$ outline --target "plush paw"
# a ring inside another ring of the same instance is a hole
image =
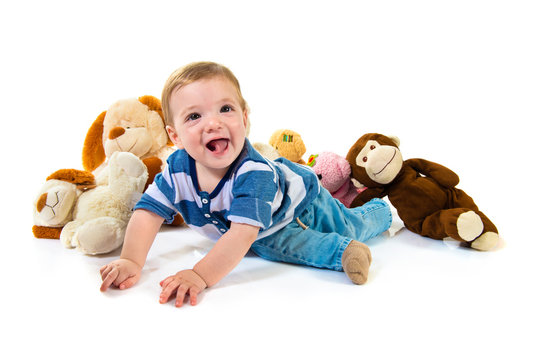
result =
[[[498,244],[499,240],[499,236],[497,233],[491,232],[486,232],[471,242],[471,247],[475,249],[483,251],[487,251],[493,249]]]
[[[110,160],[110,166],[114,166],[115,164],[124,170],[126,174],[132,177],[138,177],[142,175],[146,168],[142,161],[137,157],[133,154],[129,152],[115,152]]]
[[[473,211],[468,211],[463,213],[458,217],[456,225],[457,226],[458,234],[462,240],[468,241],[472,241],[480,235],[481,235],[484,228],[484,226],[480,217],[480,216]]]
[[[74,244],[74,239],[77,229],[77,228],[80,224],[79,223],[75,221],[71,221],[64,226],[60,234],[59,238],[61,243],[67,248],[72,248],[76,247],[75,242]]]
[[[117,219],[110,217],[101,217],[86,222],[81,226],[79,227],[73,240],[73,245],[77,247],[78,250],[85,254],[92,255],[103,254],[111,252],[121,246],[123,242],[126,225],[125,223]]]

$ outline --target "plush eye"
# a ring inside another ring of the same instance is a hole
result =
[[[368,158],[367,157],[363,157],[363,162],[367,162]]]
[[[372,150],[373,150],[377,147],[375,145],[371,145],[370,148]]]

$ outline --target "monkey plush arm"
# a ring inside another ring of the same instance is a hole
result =
[[[451,188],[455,186],[459,183],[459,178],[457,174],[451,170],[446,167],[436,163],[422,159],[406,159],[406,164],[413,168],[418,172],[428,177],[432,178],[443,187]]]
[[[353,201],[349,208],[352,208],[357,207],[362,205],[374,198],[381,198],[385,196],[384,189],[382,188],[368,188],[359,194],[357,196]]]

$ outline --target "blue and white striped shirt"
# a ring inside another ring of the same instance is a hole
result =
[[[316,174],[307,166],[296,164],[283,158],[271,161],[259,154],[246,138],[244,148],[240,155],[230,167],[226,174],[211,194],[199,190],[195,162],[184,150],[178,150],[169,156],[166,168],[157,175],[134,209],[146,209],[164,218],[167,223],[172,222],[175,215],[179,212],[189,227],[211,239],[216,240],[230,228],[231,222],[242,223],[260,227],[259,239],[274,233],[288,224],[301,214],[306,207],[316,198],[320,190],[320,185]]]

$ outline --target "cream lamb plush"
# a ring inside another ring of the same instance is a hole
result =
[[[127,224],[134,206],[141,196],[148,178],[147,168],[139,158],[130,152],[114,152],[108,161],[106,167],[101,171],[96,180],[96,187],[83,191],[70,181],[54,179],[47,180],[34,207],[34,223],[39,224],[57,224],[61,229],[60,240],[64,246],[71,248],[75,247],[85,254],[92,255],[108,253],[116,249],[122,245]]]

